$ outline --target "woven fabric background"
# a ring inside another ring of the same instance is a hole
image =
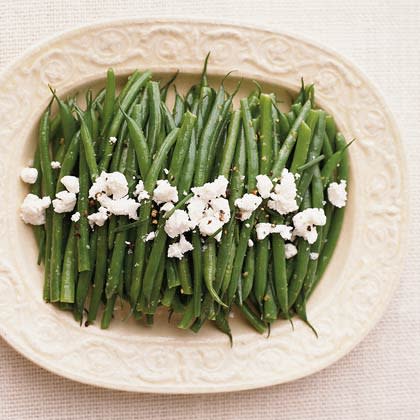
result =
[[[356,63],[382,91],[400,126],[407,158],[410,184],[411,218],[409,245],[400,285],[383,319],[362,343],[349,355],[324,371],[293,383],[257,390],[237,393],[194,396],[168,396],[132,394],[99,389],[60,378],[30,363],[0,339],[0,419],[50,419],[190,419],[309,419],[380,419],[420,419],[420,158],[420,2],[416,0],[352,1],[321,0],[315,1],[290,0],[276,1],[216,0],[210,1],[162,0],[124,1],[120,0],[68,1],[18,0],[14,2],[0,0],[0,71],[33,44],[59,32],[99,20],[128,17],[191,17],[249,23],[300,34],[329,46]]]

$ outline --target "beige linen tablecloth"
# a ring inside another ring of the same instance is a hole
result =
[[[281,1],[202,1],[104,0],[84,1],[0,0],[0,71],[33,44],[59,32],[99,20],[127,17],[192,17],[204,19],[217,19],[263,25],[276,30],[286,30],[304,35],[337,50],[362,68],[384,94],[399,123],[407,156],[410,185],[411,213],[410,241],[400,285],[383,319],[369,335],[353,352],[322,372],[293,383],[253,391],[225,394],[193,396],[167,396],[132,394],[99,389],[58,377],[32,364],[0,340],[0,419],[7,419],[140,419],[204,419],[215,418],[238,419],[352,419],[420,419],[420,152],[420,2],[416,0],[382,1],[293,0]]]

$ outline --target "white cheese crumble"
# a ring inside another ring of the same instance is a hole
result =
[[[58,161],[52,161],[51,164],[51,168],[54,169],[60,169],[61,167],[61,163]]]
[[[71,221],[74,222],[78,222],[80,219],[80,212],[75,212],[71,217]]]
[[[254,243],[251,238],[250,240],[249,238],[248,243],[248,247],[253,247],[254,245]]]
[[[313,260],[317,260],[319,256],[319,254],[315,252],[311,252],[309,255],[310,259]]]
[[[166,212],[167,212],[171,210],[175,207],[173,203],[172,202],[168,202],[166,203],[162,206],[160,210]]]
[[[36,181],[38,177],[38,171],[36,168],[26,167],[21,170],[20,176],[22,181],[29,184],[34,184]]]
[[[67,176],[62,177],[60,181],[64,186],[67,190],[68,192],[77,194],[78,192],[79,194],[79,178],[74,176],[67,175]]]
[[[169,174],[169,170],[166,168],[164,168],[163,171],[167,176]]]
[[[282,237],[282,238],[287,240],[291,239],[292,233],[292,228],[291,226],[281,225],[282,224],[276,225],[268,223],[258,223],[256,226],[256,230],[257,238],[258,240],[262,240],[268,236],[270,234],[275,233],[279,233]]]
[[[20,215],[23,221],[28,224],[37,225],[41,225],[45,223],[45,210],[50,206],[51,202],[50,197],[46,196],[46,197],[41,198],[33,194],[28,194],[25,198],[20,208]]]
[[[117,142],[117,138],[113,136],[112,136],[110,137],[109,138],[109,143],[114,144]]]
[[[300,212],[293,216],[293,223],[295,228],[293,234],[301,237],[308,241],[308,243],[312,244],[316,241],[317,237],[317,233],[316,226],[321,226],[325,225],[326,221],[326,217],[323,209],[317,208],[309,208]]]
[[[151,241],[155,239],[156,235],[157,234],[153,231],[152,231],[148,233],[144,239],[144,242]]]
[[[347,196],[346,185],[346,181],[341,179],[340,183],[334,182],[329,184],[327,191],[328,195],[328,199],[332,205],[333,204],[336,207],[341,208],[345,206],[346,204]]]
[[[116,199],[112,199],[107,196],[102,195],[97,198],[102,207],[105,207],[108,212],[114,215],[121,216],[127,216],[131,219],[137,220],[138,218],[137,211],[140,205],[136,200],[125,196],[121,198]]]
[[[167,255],[170,258],[175,258],[182,259],[185,253],[190,251],[193,250],[193,245],[185,239],[184,235],[181,235],[180,238],[179,242],[174,243],[170,245],[169,244]]]
[[[191,221],[186,211],[177,209],[168,219],[165,224],[164,229],[166,233],[170,238],[174,238],[179,235],[189,230],[195,226]]]
[[[236,199],[234,203],[236,207],[240,210],[239,215],[239,219],[242,221],[249,219],[254,211],[257,209],[262,202],[262,198],[253,194],[246,193],[242,198]]]
[[[103,226],[109,216],[108,217],[108,212],[106,208],[101,206],[96,213],[93,213],[87,217],[90,225],[92,229],[95,225],[99,226]]]
[[[226,194],[228,183],[227,179],[223,176],[219,176],[216,180],[207,183],[200,187],[195,187],[191,189],[195,195],[188,201],[187,208],[189,217],[192,223],[192,229],[197,225],[202,236],[211,236],[215,235],[215,240],[220,241],[222,234],[221,228],[229,221],[231,217],[229,203],[227,199],[223,198]]]
[[[228,185],[228,181],[225,177],[221,175],[216,179],[212,182],[205,183],[202,187],[195,187],[191,188],[191,190],[195,196],[201,199],[206,202],[210,201],[212,199],[217,198],[222,196],[225,197],[226,195],[226,190]]]
[[[76,204],[77,199],[76,198],[76,194],[71,192],[65,191],[61,191],[56,194],[56,199],[52,200],[52,204],[55,212],[58,213],[62,213],[74,211],[73,210]]]
[[[157,186],[153,192],[153,199],[157,204],[161,204],[169,202],[178,202],[178,192],[176,187],[170,185],[169,181],[165,180],[157,180]]]
[[[116,199],[121,198],[128,194],[128,184],[126,178],[123,173],[117,172],[107,173],[103,171],[97,178],[89,190],[89,197],[97,199],[101,194],[105,194],[111,196]]]
[[[144,188],[144,184],[142,180],[139,180],[135,188],[135,190],[133,193],[134,196],[136,196],[138,201],[140,202],[143,200],[148,199],[150,198],[149,194]]]
[[[285,258],[288,259],[289,259],[297,255],[297,249],[295,245],[291,243],[286,243],[285,246]]]
[[[274,191],[270,195],[270,199],[267,204],[269,208],[278,212],[279,214],[284,215],[299,209],[296,200],[296,196],[297,192],[294,174],[290,172],[285,168],[282,172],[280,180],[274,187]]]
[[[256,186],[259,194],[263,199],[265,199],[269,197],[272,189],[273,189],[273,184],[269,177],[266,175],[258,175],[256,178],[257,182]]]

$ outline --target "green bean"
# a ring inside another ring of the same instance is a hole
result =
[[[49,138],[50,141],[54,139],[60,134],[61,126],[61,119],[60,112],[50,119]]]
[[[308,125],[303,121],[300,127],[299,127],[296,145],[291,166],[290,167],[290,172],[296,173],[300,167],[304,165],[306,161],[311,141],[311,130]]]
[[[132,244],[134,243],[135,239],[135,231],[128,232],[128,245],[126,242],[127,248],[126,255],[124,259],[124,299],[128,300],[127,299],[131,285],[131,279],[134,255],[132,248]]]
[[[145,265],[145,258],[146,245],[144,241],[145,234],[147,235],[149,227],[147,220],[150,216],[151,205],[151,201],[146,201],[140,208],[140,220],[146,219],[146,222],[138,227],[136,240],[134,262],[132,279],[130,291],[130,299],[132,306],[136,305],[142,285],[142,279],[143,269]],[[145,190],[151,195],[168,153],[177,139],[178,129],[175,129],[166,137],[154,159],[145,180]]]
[[[223,151],[221,163],[219,169],[219,174],[222,175],[228,179],[231,168],[232,161],[234,156],[236,146],[236,142],[238,137],[241,123],[241,115],[239,110],[235,110],[237,111],[232,112],[230,120],[228,133],[225,146]]]
[[[333,151],[331,143],[327,134],[326,132],[324,135],[324,138],[322,151],[325,156],[327,159],[331,157],[333,153]]]
[[[205,58],[203,67],[200,79],[200,85],[199,83],[200,88],[207,86],[208,86],[207,70],[208,62],[210,55],[210,51],[209,51],[206,56]]]
[[[315,281],[307,294],[308,299],[315,288],[323,274],[331,258],[336,247],[344,219],[345,211],[345,207],[334,209],[333,219],[332,219],[328,234],[328,237],[323,247],[319,258]],[[348,181],[349,175],[349,165],[345,140],[344,137],[337,134],[336,139],[338,149],[344,149],[343,156],[338,172],[338,177],[342,180]]]
[[[200,239],[199,235],[193,232],[192,237],[192,242],[193,248],[192,252],[193,262],[193,300],[193,312],[195,317],[199,317],[201,310],[202,281],[203,275],[203,270],[202,263],[203,265]]]
[[[297,137],[297,132],[300,126],[305,119],[311,107],[311,101],[307,100],[303,106],[299,114],[294,122],[290,131],[281,147],[278,155],[274,162],[272,170],[272,176],[278,178],[286,164],[295,144]]]
[[[75,303],[74,308],[74,315],[75,319],[81,323],[83,319],[84,304],[88,294],[89,288],[91,281],[92,274],[95,262],[95,258],[97,246],[97,231],[94,231],[90,238],[89,251],[89,263],[91,270],[87,271],[79,272],[76,289]]]
[[[285,246],[283,238],[278,234],[271,235],[273,268],[273,282],[275,295],[279,306],[281,310],[284,314],[288,314],[289,305],[288,304],[288,286],[285,253]],[[275,224],[279,224],[283,223],[283,218],[279,215],[274,215],[272,221]]]
[[[229,338],[230,344],[232,348],[233,345],[233,340],[231,330],[228,321],[227,316],[228,318],[228,313],[223,311],[219,311],[216,315],[215,324],[218,329],[222,332],[226,334]]]
[[[160,90],[161,100],[163,102],[165,102],[167,97],[167,95],[169,88],[173,83],[176,79],[179,73],[179,70],[177,70],[171,78],[164,84]]]
[[[353,143],[353,141],[347,144],[345,143],[345,139],[341,133],[338,133],[336,137],[338,145],[339,143],[342,147],[329,158],[325,163],[322,169],[321,173],[321,177],[324,187],[324,188],[328,186],[335,170],[340,164],[345,154],[345,150]]]
[[[289,111],[286,115],[289,125],[289,126],[293,126],[294,123],[296,118],[295,113],[293,111]]]
[[[175,87],[175,99],[173,111],[173,118],[176,126],[179,127],[180,124],[183,116],[186,110],[185,109],[185,104],[183,98],[178,93]]]
[[[290,130],[290,125],[288,120],[286,116],[283,112],[278,111],[279,125],[280,135],[280,139],[281,139],[283,143],[287,136]],[[277,156],[277,155],[278,154],[274,155]]]
[[[106,223],[98,229],[97,240],[97,248],[95,258],[96,258],[95,271],[94,277],[92,294],[89,308],[88,317],[88,324],[93,323],[96,319],[97,314],[101,300],[102,295],[106,276],[107,266],[107,255],[108,251],[107,244],[107,240],[108,234],[107,225]]]
[[[224,101],[225,92],[224,92],[223,85],[219,90],[216,97],[206,124],[205,124],[199,143],[196,159],[194,179],[194,185],[198,187],[202,185],[206,182],[209,170],[208,165],[208,157],[212,143],[217,136],[216,129],[219,119]]]
[[[252,291],[252,287],[254,282],[255,272],[255,251],[254,247],[249,247],[246,254],[245,264],[245,268],[242,274],[242,299],[245,301],[248,297],[251,291]]]
[[[76,122],[72,114],[70,107],[56,95],[55,91],[50,87],[50,89],[54,97],[58,104],[60,116],[61,128],[62,126],[64,141],[67,148],[72,138],[76,131]]]
[[[238,307],[245,318],[255,330],[261,334],[263,334],[267,331],[267,327],[265,323],[258,318],[247,303],[244,302],[242,305],[238,305]]]
[[[167,288],[164,293],[161,301],[162,305],[168,308],[170,308],[172,305],[173,300],[176,292],[177,291],[175,287],[171,288]]]
[[[162,126],[166,131],[168,133],[173,129],[178,127],[175,123],[174,119],[166,104],[163,102],[161,103],[162,121],[163,122]]]
[[[174,262],[170,259],[166,259],[166,276],[168,284],[168,288],[170,289],[174,289],[181,284],[179,276],[177,272],[176,266]]]
[[[179,275],[182,293],[185,295],[189,295],[193,294],[192,284],[191,277],[190,269],[188,259],[189,258],[185,257],[179,261],[178,268]]]
[[[79,120],[81,124],[80,133],[83,145],[83,151],[89,171],[92,182],[94,182],[98,175],[99,175],[98,171],[98,167],[96,161],[96,156],[92,138],[90,131],[83,115],[81,111],[77,108],[77,112],[79,116]]]
[[[272,280],[272,270],[269,270],[269,280],[267,286],[266,295],[264,296],[263,309],[263,319],[268,323],[273,323],[277,318],[278,310],[273,289]]]
[[[79,170],[79,180],[80,188],[77,205],[77,209],[80,214],[79,227],[79,234],[77,243],[78,249],[78,272],[91,271],[89,243],[89,225],[87,217],[88,215],[88,204],[89,178],[86,159],[83,150],[83,146],[81,142],[80,147]]]
[[[325,157],[324,155],[319,155],[319,156],[315,158],[303,165],[298,167],[297,170],[297,172],[302,172],[313,167],[317,165],[326,158]]]
[[[177,325],[178,328],[183,329],[188,329],[191,325],[194,319],[194,309],[193,300],[190,300],[186,307],[182,318],[180,321]]]
[[[215,277],[216,271],[216,242],[214,238],[209,238],[206,242],[206,246],[203,253],[203,271],[204,281],[207,289],[213,299],[219,304],[226,307],[225,303],[221,300],[214,288]]]
[[[209,117],[216,95],[215,91],[211,88],[206,86],[200,89],[198,100],[200,104],[198,108],[197,118],[198,116],[197,125],[197,134],[200,139],[203,128]]]
[[[75,297],[76,275],[77,271],[76,262],[76,244],[75,227],[74,222],[71,226],[67,243],[65,251],[62,271],[61,275],[61,279],[60,302],[69,303],[74,303]]]
[[[135,78],[133,73],[132,79],[132,83],[128,82],[129,87],[127,88],[126,92],[122,91],[118,99],[115,104],[114,116],[110,124],[109,132],[106,134],[110,137],[116,137],[120,129],[124,117],[121,111],[122,108],[126,113],[137,96],[139,92],[151,77],[151,73],[147,71]],[[106,140],[104,143],[104,151],[99,166],[99,170],[100,172],[107,169],[111,160],[114,144]]]
[[[101,322],[101,329],[106,329],[109,327],[113,314],[115,304],[117,296],[115,293],[111,298],[107,300],[103,314]]]
[[[336,137],[337,131],[335,122],[332,116],[331,115],[327,115],[326,118],[326,132],[328,136],[329,140],[331,144],[333,143]]]
[[[44,195],[48,196],[52,198],[54,194],[54,185],[49,148],[49,122],[50,110],[48,106],[41,118],[39,129],[39,146],[40,163],[42,174],[42,187]],[[46,211],[46,221],[45,225],[46,235],[45,262],[44,287],[43,296],[44,300],[49,301],[50,299],[50,277],[49,273],[52,233],[51,229],[52,221],[52,211],[50,207]]]
[[[116,83],[114,71],[111,67],[107,72],[107,77],[105,95],[101,124],[101,136],[105,136],[106,131],[111,121],[114,114],[115,102],[115,97]]]
[[[161,104],[159,85],[157,82],[150,81],[147,85],[149,104],[149,117],[148,136],[147,138],[152,157],[159,145],[159,134],[161,130],[162,121],[161,108],[160,104]]]
[[[146,125],[149,114],[148,97],[148,91],[147,89],[143,89],[143,90],[140,97],[138,105],[140,108],[140,112],[136,121],[139,127],[145,130]]]
[[[310,250],[310,246],[306,240],[302,238],[299,238],[297,247],[298,251],[295,269],[289,284],[288,291],[288,308],[290,309],[295,302],[302,288],[303,284],[307,271],[309,259]],[[306,191],[302,204],[303,209],[309,208],[311,205],[310,191]]]
[[[63,253],[63,239],[65,236],[63,233],[63,221],[65,216],[64,213],[59,213],[53,212],[52,217],[50,264],[46,269],[50,270],[50,302],[56,302],[60,300],[60,296]],[[68,175],[73,171],[78,159],[80,146],[79,133],[75,134],[68,147],[66,155],[62,163],[55,192],[57,193],[65,189],[60,180],[65,176]]]
[[[138,125],[135,120],[123,112],[123,114],[126,119],[131,142],[132,142],[136,153],[137,162],[140,170],[140,174],[143,179],[145,179],[149,170],[151,164],[151,160],[149,152],[149,148],[145,137],[142,130]]]
[[[154,315],[158,306],[160,297],[160,293],[162,286],[164,274],[165,264],[164,264],[166,256],[165,254],[162,254],[158,270],[156,274],[155,282],[155,286],[152,293],[148,307],[145,313],[148,315]]]
[[[188,111],[184,115],[182,121],[181,126],[178,133],[178,139],[175,145],[172,158],[170,167],[169,169],[168,178],[172,184],[178,186],[181,180],[184,175],[184,164],[185,158],[188,152],[190,143],[191,141],[192,131],[196,123],[196,116]]]

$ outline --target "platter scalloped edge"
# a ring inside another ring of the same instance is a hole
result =
[[[405,248],[408,205],[406,194],[405,163],[398,131],[394,119],[378,92],[360,71],[336,53],[309,41],[291,35],[253,27],[208,21],[147,19],[105,22],[67,32],[33,48],[10,66],[0,76],[0,190],[5,193],[0,213],[0,331],[5,340],[19,352],[35,363],[56,374],[88,384],[120,390],[165,393],[202,393],[243,390],[287,382],[316,372],[335,362],[360,342],[381,317],[397,284]],[[297,89],[301,78],[316,84],[318,102],[335,116],[342,132],[359,140],[351,147],[352,179],[349,201],[353,203],[348,210],[345,223],[346,238],[340,238],[339,245],[346,242],[347,255],[340,266],[328,270],[326,276],[335,277],[328,299],[308,309],[319,333],[318,340],[300,321],[295,321],[295,331],[282,327],[273,327],[269,340],[252,333],[240,335],[231,349],[224,337],[208,339],[199,335],[185,340],[169,339],[143,334],[137,336],[109,334],[98,329],[79,328],[69,317],[42,302],[40,291],[28,277],[28,267],[23,263],[25,246],[19,240],[20,221],[17,215],[19,201],[16,196],[19,154],[30,139],[29,132],[49,98],[46,83],[65,91],[82,80],[86,82],[104,74],[110,64],[117,72],[146,67],[156,71],[178,69],[182,72],[199,73],[204,55],[210,50],[212,55],[209,73],[221,75],[228,69],[238,68],[244,77],[265,80],[289,89]]]

